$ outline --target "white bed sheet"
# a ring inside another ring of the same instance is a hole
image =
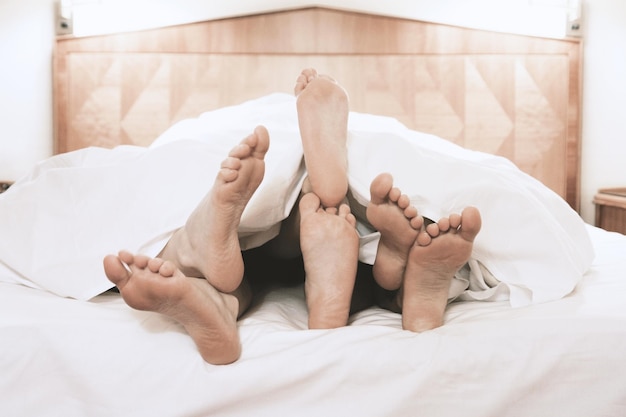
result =
[[[184,224],[188,216],[211,187],[220,163],[231,148],[260,124],[267,126],[271,137],[264,179],[244,211],[239,229],[243,249],[258,246],[276,234],[281,220],[288,215],[300,191],[299,185],[305,176],[294,97],[286,94],[273,94],[237,105],[205,113],[195,119],[186,120],[167,130],[149,149],[124,146],[111,150],[91,148],[53,157],[38,164],[32,172],[0,196],[0,261],[15,274],[5,281],[31,283],[61,296],[88,299],[112,287],[101,267],[102,258],[121,249],[155,255],[162,249],[171,233]],[[482,228],[474,243],[471,260],[452,283],[450,297],[479,300],[509,300],[513,307],[557,299],[571,292],[591,263],[593,252],[582,219],[562,198],[503,158],[462,148],[440,138],[410,130],[392,118],[351,112],[349,120],[348,169],[350,192],[365,207],[369,200],[369,186],[374,177],[382,172],[391,172],[396,183],[409,197],[421,214],[435,220],[461,211],[469,205],[478,207],[483,219]],[[371,230],[361,236],[360,261],[372,264],[375,257],[379,234]]]
[[[0,415],[7,416],[283,416],[417,416],[558,416],[626,416],[626,241],[625,236],[587,226],[598,256],[574,292],[561,300],[513,309],[505,302],[458,302],[449,306],[443,327],[419,334],[401,330],[400,315],[372,307],[352,317],[350,326],[333,330],[306,330],[306,309],[301,287],[273,290],[239,322],[244,352],[240,360],[232,365],[215,366],[205,363],[180,325],[158,314],[131,310],[117,294],[105,294],[88,301],[65,298],[16,284],[0,283]]]

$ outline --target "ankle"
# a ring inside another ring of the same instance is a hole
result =
[[[403,329],[418,333],[434,329],[443,325],[443,316],[437,316],[429,315],[421,317],[410,319],[403,314],[402,319],[402,325]]]
[[[349,311],[336,311],[332,312],[326,311],[317,311],[309,309],[309,314],[308,325],[309,329],[330,329],[342,327],[347,325],[349,315]]]
[[[403,301],[402,314],[402,325],[404,330],[409,330],[415,332],[421,332],[434,329],[443,325],[445,309],[447,305],[447,298],[444,300],[435,300],[431,298],[420,301],[411,300],[411,302]],[[413,306],[408,309],[407,306]]]
[[[309,316],[308,323],[309,329],[329,329],[341,327],[347,325],[349,315],[350,301],[345,302],[341,300],[325,297],[307,297],[307,304]]]
[[[163,249],[157,257],[167,260],[171,262],[186,275],[188,275],[189,269],[193,263],[191,256],[193,248],[184,227],[175,231],[174,233]]]

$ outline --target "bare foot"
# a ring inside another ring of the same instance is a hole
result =
[[[409,197],[401,193],[399,189],[393,186],[393,177],[387,173],[382,173],[373,180],[370,187],[371,201],[366,210],[367,219],[374,228],[379,231],[381,235],[373,268],[374,278],[380,286],[387,290],[397,290],[402,284],[410,249],[416,241],[418,234],[424,223],[423,216],[419,216],[416,208],[410,204]]]
[[[121,251],[118,256],[108,255],[103,262],[106,275],[118,288],[123,298],[128,305],[136,309],[158,312],[174,319],[183,325],[196,344],[204,360],[213,364],[226,364],[239,359],[241,349],[236,322],[239,308],[238,301],[233,295],[222,294],[215,290],[206,280],[186,277],[173,263],[157,258],[150,258],[143,256],[135,256],[129,252]]]
[[[473,246],[473,242],[481,227],[481,217],[479,211],[473,207],[468,207],[459,215],[454,215],[427,226],[425,231],[421,232],[409,253],[408,263],[406,267],[401,297],[403,329],[419,332],[442,326],[450,284],[455,274],[469,259]]]
[[[229,153],[229,157],[223,161],[213,187],[192,213],[184,226],[175,233],[158,257],[174,262],[184,276],[203,277],[220,292],[232,292],[239,286],[243,277],[244,268],[237,231],[243,210],[263,179],[265,168],[264,158],[269,146],[269,135],[264,127],[260,126],[255,129],[254,133],[246,138]]]
[[[348,189],[347,170],[347,151],[346,147],[348,116],[349,109],[347,92],[332,78],[324,75],[320,75],[313,69],[305,69],[298,78],[295,87],[299,125],[303,146],[305,162],[313,192],[318,195],[324,207],[338,207],[345,197]]]
[[[323,208],[319,199],[313,192],[302,196],[299,206],[301,215],[301,238],[300,242],[306,274],[305,287],[306,300],[309,311],[309,328],[334,328],[346,325],[348,320],[352,295],[355,283],[358,260],[359,239],[355,228],[356,220],[347,205],[343,204],[338,208]]]

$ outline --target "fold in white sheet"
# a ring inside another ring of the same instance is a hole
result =
[[[242,247],[247,248],[262,244],[277,233],[279,222],[287,216],[297,197],[304,172],[293,96],[274,94],[236,106],[205,113],[200,118],[183,121],[169,129],[148,149],[125,146],[110,150],[91,148],[50,158],[37,166],[29,176],[19,181],[0,197],[0,261],[15,274],[15,281],[31,283],[63,296],[88,299],[111,287],[102,270],[101,258],[122,248],[155,255],[210,189],[221,162],[233,146],[261,123],[269,129],[271,140],[264,180],[245,210],[241,224]],[[391,118],[351,113],[349,131],[349,180],[352,193],[363,206],[369,201],[369,183],[380,172],[391,172],[397,184],[423,215],[436,220],[471,205],[480,208],[483,219],[483,228],[477,238],[471,260],[458,274],[451,290],[451,298],[496,300],[508,298],[515,306],[561,298],[573,289],[593,260],[593,251],[583,221],[560,197],[504,159],[463,149],[439,138],[409,130]],[[362,236],[360,260],[372,264],[378,239],[377,233]]]

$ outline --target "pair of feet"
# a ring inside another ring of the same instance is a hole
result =
[[[133,308],[158,312],[173,318],[182,324],[196,343],[206,362],[219,364],[232,362],[240,356],[240,348],[236,320],[246,308],[250,297],[242,287],[244,267],[237,232],[243,210],[262,180],[265,170],[264,157],[269,148],[269,135],[264,127],[260,126],[231,151],[223,163],[211,190],[192,213],[184,226],[175,233],[157,258],[152,259],[125,251],[105,257],[103,261],[106,275],[118,288],[127,304]],[[320,210],[320,205],[337,206],[347,191],[347,158],[345,144],[347,129],[348,103],[344,90],[328,77],[320,76],[313,70],[306,70],[298,77],[295,88],[300,125],[309,177],[310,193],[301,199],[303,238],[307,260],[323,258],[327,232],[335,231],[332,224],[337,219],[346,233],[338,232],[336,243],[354,247],[353,276],[356,272],[358,245],[354,218],[345,205],[337,209]],[[335,271],[309,264],[307,292],[313,327],[327,327],[336,321],[333,316],[348,314],[351,291],[336,290],[329,279]],[[330,314],[320,305],[343,305],[345,298],[348,306],[345,313]],[[341,294],[342,302],[328,303],[335,294]],[[317,280],[318,276],[326,280],[328,285]],[[206,279],[192,279],[187,277],[200,277]],[[321,140],[325,146],[319,146]]]
[[[393,178],[389,173],[383,173],[375,178],[370,187],[371,201],[366,211],[367,219],[381,234],[373,267],[373,272],[376,282],[385,290],[398,290],[395,302],[402,313],[403,329],[419,332],[432,329],[442,325],[451,282],[455,274],[469,259],[473,248],[473,242],[481,227],[481,219],[479,211],[473,207],[466,207],[462,213],[442,218],[436,223],[427,224],[415,207],[411,205],[409,197],[393,186]]]
[[[436,223],[426,224],[424,219],[410,202],[410,198],[393,185],[393,177],[387,173],[382,173],[373,180],[370,187],[371,200],[366,210],[367,221],[381,233],[372,273],[378,285],[387,290],[398,291],[395,302],[402,313],[402,323],[405,330],[420,332],[442,326],[450,285],[455,273],[469,260],[473,246],[473,242],[481,227],[480,211],[473,207],[468,207],[461,213],[442,218]],[[355,231],[356,221],[347,204],[324,209],[314,192],[303,196],[300,203],[301,225],[301,247],[306,273],[305,288],[309,317],[309,328],[328,328],[339,327],[347,324],[357,268],[359,244]]]
[[[233,149],[222,165],[212,189],[189,218],[185,226],[175,233],[159,257],[152,259],[126,252],[104,258],[105,275],[119,288],[126,303],[134,308],[159,312],[173,318],[182,324],[196,343],[205,361],[217,364],[232,362],[239,357],[241,349],[237,329],[237,317],[245,309],[247,296],[242,290],[243,266],[237,233],[241,214],[264,176],[264,157],[269,148],[269,135],[265,128],[259,127]],[[358,259],[358,238],[355,228],[356,220],[347,205],[340,203],[347,191],[347,152],[346,148],[348,101],[344,90],[328,77],[320,76],[313,70],[305,70],[298,78],[296,86],[298,113],[310,188],[300,201],[300,239],[307,277],[305,288],[310,317],[309,324],[312,328],[338,327],[347,323]],[[374,271],[376,279],[383,288],[401,290],[398,302],[403,308],[403,327],[417,331],[440,326],[447,299],[447,290],[453,275],[469,258],[474,237],[480,228],[480,217],[476,209],[468,209],[460,216],[454,216],[424,228],[422,218],[393,184],[392,177],[385,173],[372,182],[372,201],[367,211],[368,220],[382,233]]]
[[[212,188],[189,217],[184,227],[176,231],[157,259],[122,251],[115,255],[107,255],[103,261],[105,274],[116,285],[127,304],[135,309],[159,312],[174,319],[183,325],[196,344],[203,358],[209,363],[224,364],[234,362],[240,355],[241,349],[237,327],[237,318],[246,307],[245,303],[249,297],[242,283],[244,268],[237,232],[242,213],[249,200],[263,179],[265,168],[264,157],[269,148],[269,136],[265,127],[257,127],[254,132],[233,149],[222,163]]]
[[[175,233],[159,256],[153,258],[124,251],[104,257],[103,263],[106,275],[117,287],[126,303],[135,309],[159,312],[181,323],[196,344],[203,358],[209,363],[224,364],[233,362],[240,356],[241,350],[237,327],[237,318],[246,309],[249,299],[243,279],[243,261],[237,235],[238,225],[245,206],[260,183],[264,172],[264,157],[269,147],[269,135],[265,128],[258,126],[254,133],[243,140],[224,161],[211,190],[191,215],[184,226]],[[312,328],[336,327],[347,320],[358,258],[358,236],[355,228],[356,222],[347,205],[324,209],[318,196],[311,191],[300,198],[300,204],[302,252],[306,260],[306,290]],[[349,276],[349,280],[335,280],[334,276]],[[352,255],[350,261],[344,255],[344,250]]]
[[[317,74],[314,69],[307,69],[296,79],[296,89],[299,123],[310,184],[310,193],[302,198],[300,206],[300,239],[306,274],[305,288],[309,310],[309,327],[340,327],[347,323],[358,259],[358,241],[354,233],[356,221],[348,206],[340,203],[345,199],[348,187],[347,174],[347,151],[348,95],[331,77]],[[441,326],[452,277],[470,258],[474,239],[481,227],[481,219],[477,208],[469,207],[460,214],[456,214],[425,226],[424,219],[410,203],[409,197],[393,186],[392,175],[384,173],[375,178],[370,186],[371,200],[366,212],[367,219],[381,235],[373,270],[374,276],[379,285],[388,290],[398,290],[397,304],[402,312],[403,328],[418,332]]]

